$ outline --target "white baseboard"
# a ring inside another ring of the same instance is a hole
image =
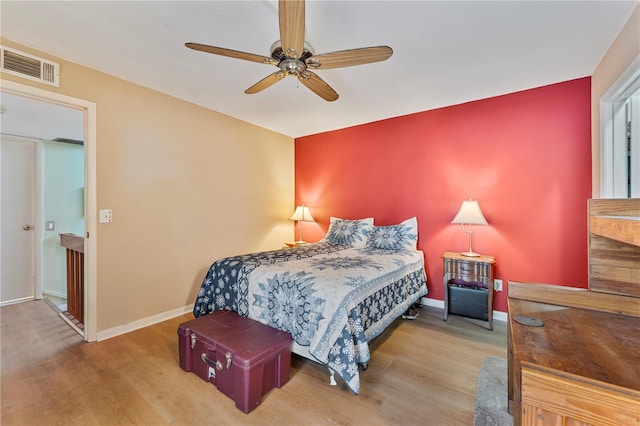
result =
[[[0,306],[6,306],[19,303],[25,302],[30,300],[34,300],[34,298],[33,296],[29,296],[27,297],[9,300],[5,301],[0,303]]]
[[[142,328],[191,312],[193,309],[193,304],[158,314],[129,323],[98,332],[97,335],[97,341],[101,341]]]
[[[428,306],[436,307],[437,308],[444,309],[444,301],[442,300],[432,299],[424,297],[422,297],[421,300],[422,304]]]
[[[43,289],[42,291],[43,295],[48,295],[64,299],[68,298],[66,293],[58,292],[51,290]]]
[[[507,313],[500,311],[495,311],[494,309],[493,316],[494,320],[505,322],[507,322],[508,318],[508,317]]]
[[[193,305],[186,305],[186,306],[158,314],[123,325],[104,330],[97,333],[97,341],[101,341],[161,322],[191,312],[193,309]],[[424,305],[444,309],[444,301],[440,300],[423,297],[420,302]],[[506,322],[507,320],[507,314],[499,311],[494,311],[493,316],[495,320]]]
[[[421,301],[423,305],[439,308],[444,310],[444,301],[440,300],[423,297]],[[506,322],[508,318],[507,313],[499,311],[493,310],[493,319],[499,321]]]

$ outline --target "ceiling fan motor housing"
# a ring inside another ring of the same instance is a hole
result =
[[[315,52],[312,46],[308,43],[304,41],[304,49],[299,58],[289,56],[283,51],[280,40],[277,40],[271,47],[271,56],[277,63],[277,65],[286,76],[299,76],[304,75],[304,71],[306,71],[308,65],[307,60],[312,57]]]

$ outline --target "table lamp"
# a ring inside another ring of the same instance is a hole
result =
[[[477,257],[481,255],[472,251],[472,235],[473,231],[465,229],[465,224],[470,225],[486,225],[488,224],[479,206],[478,202],[471,199],[462,202],[462,204],[458,212],[451,223],[461,224],[463,231],[469,234],[469,251],[460,253],[461,255],[471,257]]]
[[[315,220],[312,216],[307,206],[297,206],[294,212],[289,220],[297,221],[297,225],[299,229],[299,239],[295,244],[306,244],[302,237],[302,229],[301,222],[305,221],[308,222],[315,222]]]

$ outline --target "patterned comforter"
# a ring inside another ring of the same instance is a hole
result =
[[[218,310],[227,309],[290,333],[294,341],[294,351],[326,366],[341,378],[354,393],[359,394],[360,384],[357,364],[369,362],[370,355],[368,342],[383,331],[414,302],[427,293],[423,252],[415,250],[383,250],[367,248],[360,249],[320,242],[294,248],[231,257],[219,260],[212,264],[202,284],[193,311],[196,317]]]

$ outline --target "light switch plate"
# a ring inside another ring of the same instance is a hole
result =
[[[100,209],[99,212],[99,222],[103,224],[110,223],[112,222],[112,210],[110,209]]]
[[[55,221],[46,221],[45,224],[45,230],[48,231],[54,231],[55,229]]]

